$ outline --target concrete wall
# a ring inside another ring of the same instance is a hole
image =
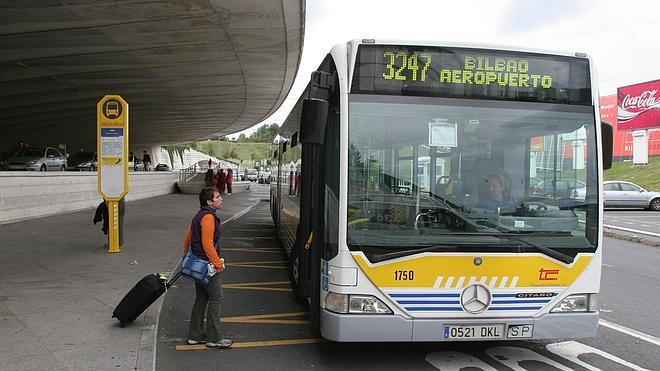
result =
[[[0,223],[12,222],[22,219],[51,215],[96,207],[102,200],[97,191],[97,172],[91,172],[0,172]],[[129,172],[129,194],[125,197],[127,201],[136,200],[176,192],[175,183],[178,179],[178,172]]]

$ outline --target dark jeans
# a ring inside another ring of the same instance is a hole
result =
[[[232,192],[232,183],[228,183],[226,184],[227,190],[227,191],[230,195]]]
[[[191,340],[212,342],[216,343],[220,341],[220,318],[221,306],[223,295],[221,284],[221,274],[217,273],[210,280],[206,286],[195,282],[196,296],[195,302],[192,309],[188,338]],[[206,313],[206,331],[204,328],[204,321]]]

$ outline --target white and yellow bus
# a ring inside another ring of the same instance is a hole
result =
[[[402,42],[368,39],[335,45],[311,78],[309,85],[281,128],[281,142],[272,157],[277,164],[271,185],[271,211],[290,261],[290,275],[295,294],[309,302],[311,320],[325,338],[337,341],[435,341],[579,338],[595,336],[598,324],[598,300],[602,255],[602,171],[611,161],[611,127],[600,123],[595,72],[590,58],[582,53],[563,53],[426,42]]]

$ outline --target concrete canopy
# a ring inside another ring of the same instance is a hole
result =
[[[69,149],[96,148],[96,102],[105,94],[120,94],[129,104],[130,147],[134,149],[152,145],[184,143],[230,134],[249,128],[274,112],[285,99],[294,80],[303,52],[305,0],[130,0],[108,1],[82,0],[0,0],[0,152],[6,151],[20,140],[33,145],[56,145],[64,142]]]

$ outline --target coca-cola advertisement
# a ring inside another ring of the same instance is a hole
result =
[[[618,130],[634,130],[655,127],[660,127],[660,80],[656,80],[643,83],[617,88],[617,95],[618,107],[617,112]]]

